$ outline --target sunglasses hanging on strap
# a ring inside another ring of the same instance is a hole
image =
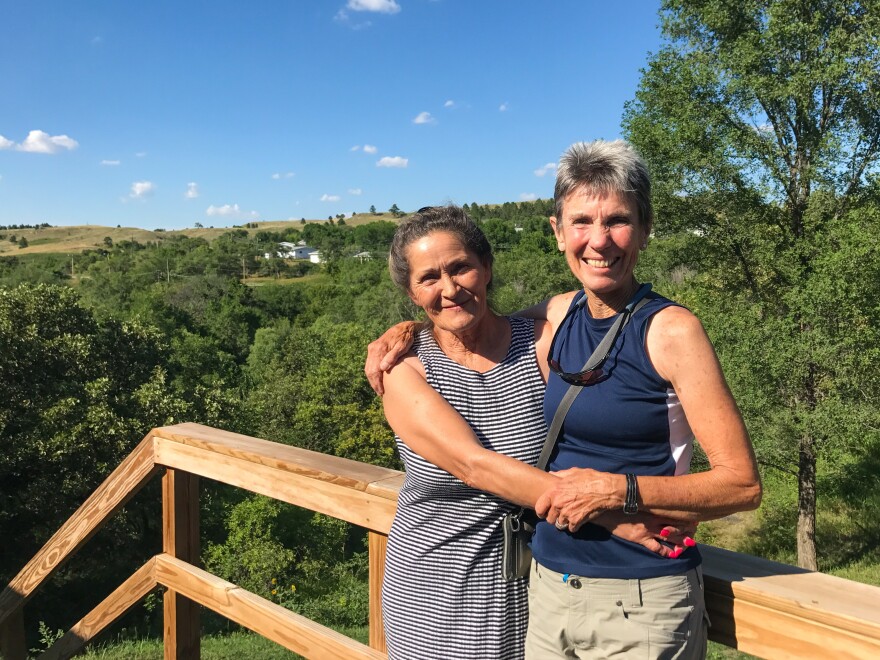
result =
[[[565,416],[582,387],[596,383],[602,374],[602,366],[607,359],[617,338],[634,314],[648,302],[646,296],[652,288],[651,283],[644,283],[638,290],[632,299],[620,314],[580,371],[575,373],[564,373],[556,360],[548,359],[551,370],[571,385],[557,407],[536,466],[539,470],[545,470],[560,433]],[[531,561],[531,552],[528,545],[534,532],[538,517],[529,509],[522,508],[504,516],[502,523],[503,536],[502,557],[502,577],[506,582],[527,576]],[[560,324],[552,340],[549,355],[552,356],[556,341],[568,318],[586,303],[585,295],[572,308]]]

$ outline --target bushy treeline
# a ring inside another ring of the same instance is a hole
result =
[[[0,230],[9,230],[13,229],[17,230],[24,229],[35,229],[48,228],[53,226],[48,223],[44,222],[39,224],[34,225],[30,224],[20,224],[0,225]]]

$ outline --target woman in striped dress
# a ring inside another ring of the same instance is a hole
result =
[[[424,311],[434,326],[419,333],[412,350],[385,378],[384,412],[395,433],[407,474],[388,542],[382,610],[390,659],[519,659],[523,654],[528,605],[525,581],[504,582],[500,576],[502,516],[517,504],[533,505],[553,477],[534,468],[546,432],[541,413],[546,374],[542,374],[535,352],[535,340],[550,344],[544,322],[498,317],[488,307],[486,294],[491,278],[492,254],[484,235],[462,210],[452,206],[423,209],[398,228],[389,259],[392,277]],[[474,469],[479,461],[492,462],[493,470]]]

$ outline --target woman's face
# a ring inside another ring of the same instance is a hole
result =
[[[487,290],[491,277],[491,272],[476,255],[465,248],[459,239],[447,232],[438,231],[427,235],[409,245],[406,249],[410,272],[409,295],[414,303],[423,308],[436,327],[455,333],[472,329],[485,315],[488,309],[487,300]]]
[[[613,193],[597,195],[588,192],[582,187],[571,192],[563,202],[563,218],[550,218],[560,251],[564,252],[569,267],[588,293],[609,294],[630,286],[640,250],[645,245],[648,233],[640,221],[637,204],[629,196]]]

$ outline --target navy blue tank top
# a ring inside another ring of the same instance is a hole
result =
[[[651,364],[645,349],[645,332],[649,318],[661,310],[676,303],[651,291],[647,303],[635,314],[619,336],[603,367],[604,375],[598,383],[582,388],[565,419],[562,432],[548,467],[551,472],[573,467],[585,467],[610,473],[658,476],[673,476],[688,472],[692,454],[693,436],[679,401],[669,382],[662,379]],[[602,526],[587,524],[573,534],[541,521],[532,543],[533,556],[542,564],[555,571],[589,577],[628,579],[657,577],[682,573],[700,564],[701,558],[696,548],[687,549],[678,559],[663,558],[637,544],[615,537]],[[559,329],[553,356],[567,372],[579,371],[617,317],[594,319],[585,305],[567,319]],[[544,400],[544,414],[548,426],[569,385],[551,371]],[[572,301],[572,306],[585,294],[581,290]]]

